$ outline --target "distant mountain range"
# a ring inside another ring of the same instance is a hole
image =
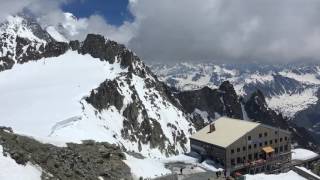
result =
[[[319,95],[318,90],[320,86],[320,65],[265,65],[251,64],[233,65],[225,65],[210,63],[179,63],[174,65],[156,64],[151,65],[153,72],[163,81],[170,86],[180,90],[195,90],[207,86],[212,88],[216,88],[224,81],[228,80],[233,84],[237,93],[246,99],[255,91],[259,90],[265,95],[268,106],[272,109],[295,121],[296,123],[313,131],[317,131],[319,121],[318,110],[317,112]]]

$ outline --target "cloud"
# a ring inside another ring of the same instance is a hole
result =
[[[111,39],[123,44],[128,44],[129,40],[131,40],[131,39],[133,35],[133,24],[132,24],[128,22],[124,22],[123,25],[119,26],[115,26],[108,23],[102,16],[98,15],[91,15],[90,17],[86,18],[81,18],[74,22],[72,26],[77,33],[71,34],[69,34],[69,38],[72,39],[76,39],[81,40],[85,38],[88,33],[92,33],[101,34]]]
[[[314,60],[319,60],[320,56],[320,22],[318,17],[320,17],[320,1],[312,0],[284,0],[280,1],[276,0],[248,0],[244,1],[232,0],[204,0],[200,1],[190,0],[178,0],[174,1],[168,0],[136,0],[131,2],[130,7],[131,11],[136,18],[137,28],[136,33],[129,42],[129,46],[145,59],[153,61],[192,60],[214,60],[226,62],[250,62],[255,61],[262,62],[290,62],[303,59]]]
[[[14,14],[20,12],[23,8],[27,6],[34,1],[32,0],[3,0],[5,1],[1,1],[0,12],[0,22],[1,22],[10,14]]]
[[[69,0],[32,0],[34,1],[27,6],[25,8],[29,10],[37,17],[40,24],[44,26],[48,24],[52,24],[56,25],[63,21],[65,17],[61,8],[61,4],[69,2]]]
[[[111,25],[108,20],[98,15],[94,14],[89,17],[79,19],[68,27],[75,32],[68,35],[69,39],[83,39],[87,33],[99,33],[126,45],[133,50],[146,61],[160,62],[169,62],[185,60],[197,61],[202,60],[210,60],[236,63],[259,62],[281,62],[288,63],[301,60],[308,61],[320,61],[320,8],[320,1],[316,0],[248,0],[244,1],[234,0],[204,0],[200,1],[192,0],[129,0],[128,8],[134,17],[133,22],[125,22],[120,26]],[[62,3],[67,3],[72,0],[8,0],[3,2],[0,8],[0,21],[7,13],[15,13],[26,7],[36,14],[40,23],[44,26],[51,25],[57,25],[66,20],[60,7]]]
[[[92,33],[101,34],[107,37],[120,43],[127,44],[132,37],[133,33],[132,33],[134,25],[128,22],[124,22],[120,27],[112,25],[105,19],[101,16],[97,14],[92,14],[91,16],[83,18],[78,18],[74,17],[69,13],[62,11],[61,6],[64,3],[68,3],[74,0],[34,0],[34,2],[25,7],[30,10],[37,17],[39,22],[44,28],[48,26],[54,26],[59,27],[61,24],[67,31],[62,30],[64,35],[71,40],[77,39],[78,40],[83,40],[87,34]],[[81,0],[80,3],[84,3]]]

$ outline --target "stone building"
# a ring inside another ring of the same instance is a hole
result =
[[[198,152],[204,158],[209,158],[223,165],[228,174],[235,172],[252,173],[256,173],[266,171],[271,171],[279,169],[292,160],[291,159],[290,132],[288,131],[266,125],[259,123],[222,117],[213,123],[205,127],[191,136],[190,141],[191,151]]]

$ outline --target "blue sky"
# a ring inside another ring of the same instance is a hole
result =
[[[74,0],[70,2],[72,3],[64,4],[62,8],[64,11],[73,13],[76,17],[80,18],[83,17],[87,17],[93,14],[98,14],[104,17],[107,21],[110,24],[118,26],[122,24],[125,20],[131,21],[134,19],[133,18],[127,7],[128,5],[128,0]]]

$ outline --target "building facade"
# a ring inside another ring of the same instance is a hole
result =
[[[217,120],[213,123],[207,126],[191,136],[190,139],[191,151],[194,151],[200,154],[205,158],[209,158],[223,165],[228,174],[238,171],[248,173],[257,173],[259,172],[276,170],[280,166],[291,161],[291,143],[290,132],[288,131],[273,127],[258,123],[222,117]]]

